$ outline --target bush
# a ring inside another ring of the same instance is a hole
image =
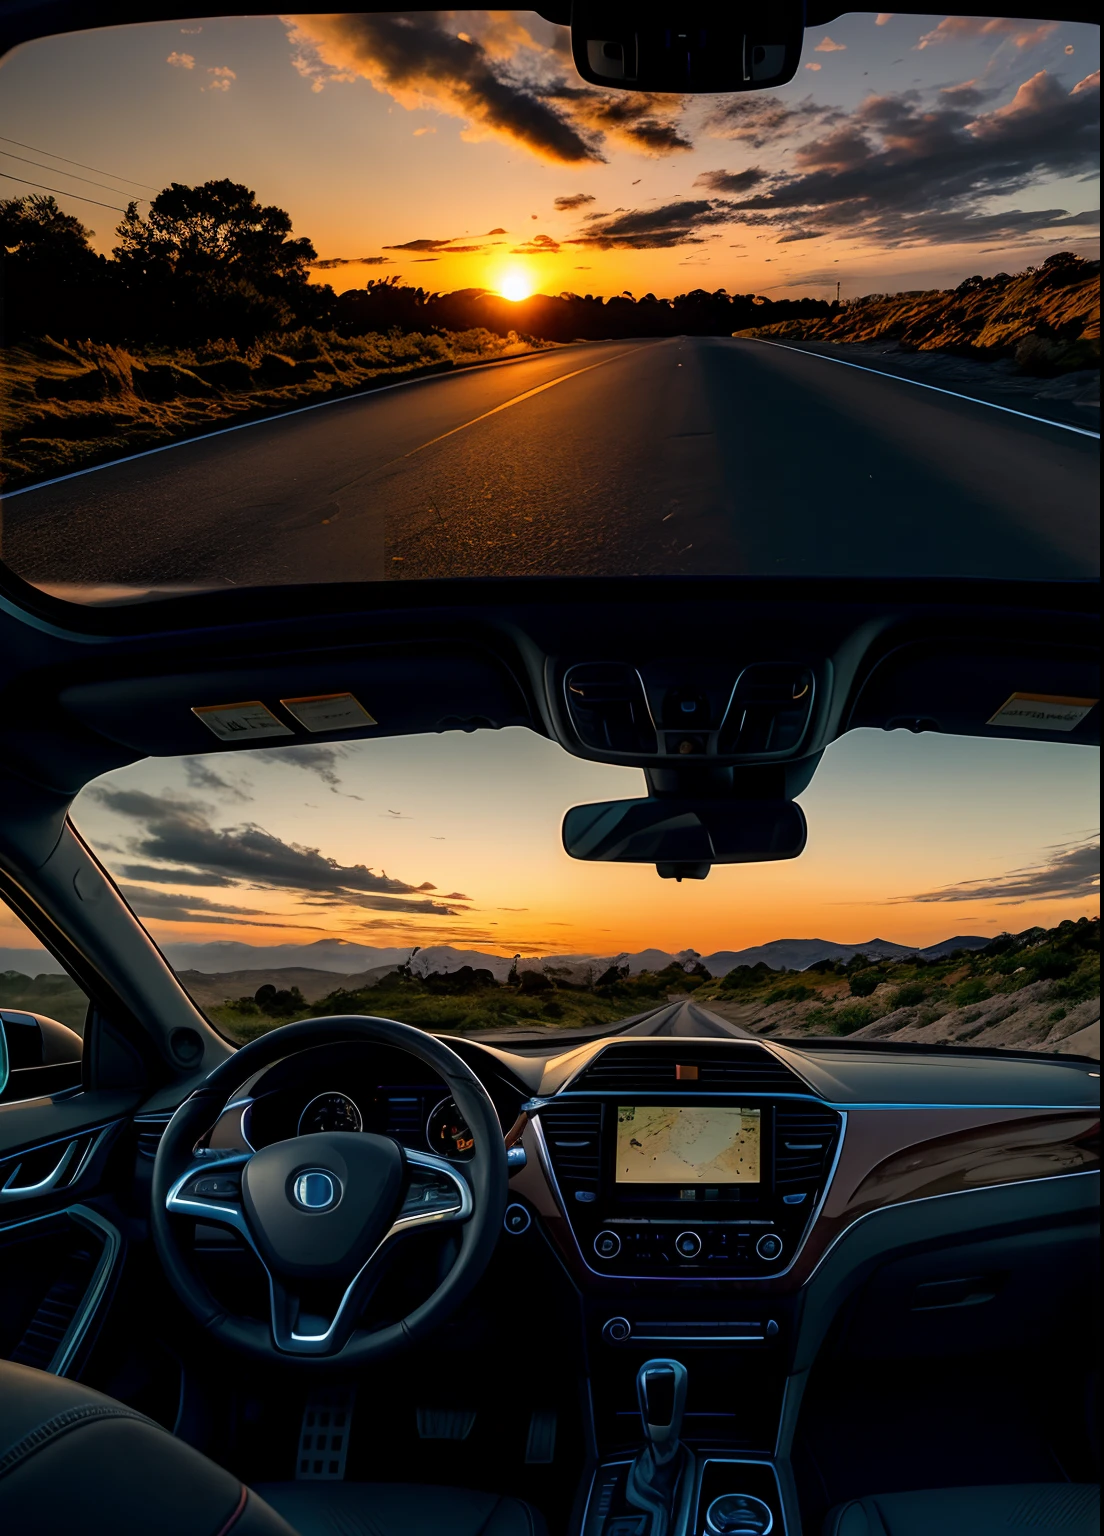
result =
[[[541,972],[529,969],[521,972],[519,978],[520,990],[523,995],[531,995],[552,990],[554,985],[551,980]]]
[[[1054,994],[1070,1002],[1080,1002],[1100,994],[1099,964],[1098,963],[1058,981],[1054,989]]]
[[[874,992],[882,979],[881,975],[875,970],[858,971],[850,977],[850,991],[853,996],[863,998],[871,996]]]
[[[1076,957],[1046,944],[1024,958],[1025,965],[1034,980],[1056,980],[1068,977],[1077,969],[1078,962]]]
[[[892,995],[891,1002],[891,1007],[895,1009],[905,1008],[919,1005],[924,1001],[926,994],[926,989],[922,983],[909,983],[898,987]]]
[[[875,1010],[869,1005],[859,1003],[857,1004],[847,1004],[837,1009],[832,1018],[832,1029],[835,1034],[848,1035],[872,1022],[875,1017]]]
[[[991,996],[990,990],[986,982],[982,977],[968,979],[962,982],[954,989],[953,998],[956,1006],[962,1007],[982,1002]]]
[[[780,986],[773,989],[765,997],[766,1004],[803,1002],[813,998],[817,995],[814,988],[801,984],[786,986]]]

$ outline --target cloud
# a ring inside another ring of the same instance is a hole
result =
[[[1054,850],[1050,857],[1037,864],[1010,871],[1005,875],[966,881],[931,891],[894,899],[899,902],[936,903],[988,900],[1006,904],[1021,904],[1028,901],[1091,898],[1099,893],[1100,853],[1099,838]]]
[[[554,199],[553,205],[556,210],[561,212],[577,210],[590,203],[595,201],[594,195],[585,193],[578,193],[570,195],[559,196]],[[495,231],[500,234],[505,231]]]
[[[1016,47],[1022,49],[1033,47],[1054,32],[1059,24],[1055,22],[1042,22],[1033,26],[1020,19],[994,17],[990,18],[954,15],[946,17],[931,31],[922,36],[916,46],[918,51],[950,41],[967,41],[988,37],[1011,37]]]
[[[809,62],[804,65],[806,70],[813,72],[820,72],[823,66],[817,62]]]
[[[705,199],[691,200],[687,199],[644,210],[616,210],[613,214],[591,215],[585,229],[569,243],[602,250],[619,249],[664,249],[686,244],[701,244],[704,238],[698,231],[712,224],[723,222],[730,217],[729,205]]]
[[[152,917],[167,921],[193,921],[197,920],[229,922],[242,917],[268,916],[263,910],[220,903],[201,897],[163,891],[150,891],[136,886],[121,886],[120,890],[127,902],[139,916]],[[209,914],[229,914],[212,920]]]
[[[248,801],[251,797],[244,789],[228,780],[213,769],[204,758],[185,758],[183,762],[186,781],[191,788],[217,794],[233,800]]]
[[[238,883],[226,876],[218,876],[204,871],[175,868],[170,869],[146,864],[125,864],[120,867],[119,873],[126,878],[154,884],[187,884],[205,887],[223,887],[234,886]]]
[[[812,229],[797,229],[779,237],[778,243],[782,244],[803,241],[809,239],[820,238],[825,235],[828,231]]]
[[[508,232],[503,228],[495,228],[487,232],[487,236],[483,238],[488,238],[492,236],[504,235]]]
[[[705,120],[705,128],[711,135],[746,143],[753,149],[771,146],[786,138],[790,138],[805,128],[822,127],[843,119],[841,109],[819,105],[808,97],[798,103],[790,104],[775,95],[744,94],[729,98],[709,112]]]
[[[483,43],[469,34],[467,42],[458,36],[446,13],[424,12],[405,15],[360,13],[292,16],[286,19],[294,51],[293,64],[317,91],[330,82],[363,78],[407,109],[434,109],[466,122],[465,137],[497,137],[526,149],[543,159],[566,164],[600,160],[601,153],[591,138],[584,136],[565,114],[543,99],[539,85],[510,69],[510,59],[529,34],[523,29],[491,25]]]
[[[1044,70],[1022,83],[1009,103],[980,113],[971,94],[937,93],[934,102],[918,90],[868,97],[850,113],[820,125],[818,133],[789,152],[788,168],[751,195],[728,205],[732,221],[775,228],[780,235],[812,227],[882,248],[962,243],[1024,242],[1047,230],[1084,222],[1085,214],[1057,207],[1020,209],[1009,205],[1010,199],[1046,181],[1094,174],[1098,168],[1099,78],[1093,74],[1069,90]]]
[[[443,254],[454,254],[479,252],[486,248],[480,245],[465,245],[453,243],[461,237],[450,237],[446,239],[419,238],[404,243],[384,246],[382,249],[409,252],[439,252]]]
[[[209,67],[207,73],[214,77],[204,88],[205,90],[224,92],[229,91],[231,84],[237,77],[235,71],[227,67]]]
[[[693,144],[676,121],[682,107],[681,98],[657,93],[600,91],[560,81],[544,88],[547,95],[566,106],[577,123],[597,134],[602,141],[611,140],[631,150],[653,156],[662,156],[692,150]]]
[[[512,248],[511,254],[518,255],[542,255],[553,254],[559,251],[561,247],[557,241],[550,236],[539,234],[520,246]]]
[[[893,19],[895,13],[878,13],[875,19],[875,24],[880,27],[886,25],[889,21]]]
[[[350,798],[361,800],[361,796],[349,794],[341,789],[337,769],[337,765],[342,755],[340,747],[304,744],[280,748],[258,749],[253,752],[252,760],[297,769],[314,775],[330,788],[331,792],[345,794]]]
[[[118,815],[142,824],[142,830],[128,842],[134,855],[177,867],[165,873],[176,883],[188,883],[195,874],[214,875],[211,884],[247,884],[253,889],[291,891],[310,904],[353,905],[377,910],[441,916],[457,916],[455,908],[424,895],[425,885],[416,886],[360,864],[346,866],[310,847],[287,843],[253,822],[225,829],[212,826],[207,806],[186,797],[154,796],[141,791],[100,787],[90,792],[104,807]],[[188,873],[181,879],[180,867]]]
[[[171,66],[188,70],[194,70],[196,61],[195,57],[188,53],[174,51],[167,57],[166,62]]]
[[[741,195],[747,192],[767,179],[767,173],[754,166],[741,172],[733,173],[723,170],[704,172],[695,179],[694,186],[702,186],[707,190],[718,194]]]
[[[308,264],[311,268],[319,270],[330,270],[351,265],[375,265],[394,264],[389,257],[374,255],[349,258],[345,257],[337,257],[313,260]]]
[[[828,53],[839,51],[846,51],[847,45],[834,42],[827,34],[816,47],[814,51]]]

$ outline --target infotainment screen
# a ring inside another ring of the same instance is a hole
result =
[[[761,1109],[741,1106],[698,1106],[686,1107],[623,1105],[617,1109],[616,1182],[630,1184],[718,1185],[761,1182]]]

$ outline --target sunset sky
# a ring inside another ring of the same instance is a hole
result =
[[[145,762],[110,775],[81,793],[73,817],[159,941],[241,940],[262,945],[338,937],[374,946],[439,943],[529,954],[736,949],[782,937],[823,937],[847,943],[877,937],[923,945],[957,934],[995,933],[1097,912],[1098,752],[1085,747],[856,731],[830,747],[801,802],[809,822],[808,848],[795,862],[715,868],[704,882],[663,882],[651,867],[587,864],[569,860],[559,843],[562,814],[574,802],[643,794],[640,772],[580,761],[528,730],[512,729]],[[24,942],[0,929],[0,947]]]
[[[567,32],[528,13],[454,11],[395,17],[352,15],[212,20],[108,29],[29,44],[4,61],[0,113],[2,196],[50,186],[108,252],[127,196],[147,197],[168,183],[230,177],[286,209],[319,252],[317,278],[343,290],[388,274],[441,292],[471,285],[506,292],[675,294],[696,287],[787,296],[790,291],[845,294],[956,283],[973,272],[1016,271],[1060,246],[1095,255],[1098,199],[1098,31],[1085,25],[858,13],[809,32],[798,77],[780,91],[693,99],[614,92],[584,86],[569,63]]]

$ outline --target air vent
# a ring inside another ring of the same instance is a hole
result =
[[[136,1116],[133,1121],[137,1134],[137,1150],[139,1157],[152,1161],[155,1157],[165,1128],[171,1118],[171,1113]]]
[[[840,1119],[834,1111],[808,1106],[786,1103],[777,1106],[775,1124],[775,1188],[781,1192],[815,1188],[822,1184],[839,1133]]]
[[[641,1047],[616,1045],[608,1047],[569,1085],[572,1091],[581,1089],[611,1093],[655,1092],[664,1090],[768,1094],[800,1094],[814,1097],[812,1089],[761,1045],[734,1041],[731,1045],[717,1048],[667,1046]]]
[[[540,1123],[557,1178],[563,1187],[585,1194],[597,1190],[600,1172],[600,1141],[602,1109],[600,1104],[564,1101],[547,1105],[540,1112]]]

